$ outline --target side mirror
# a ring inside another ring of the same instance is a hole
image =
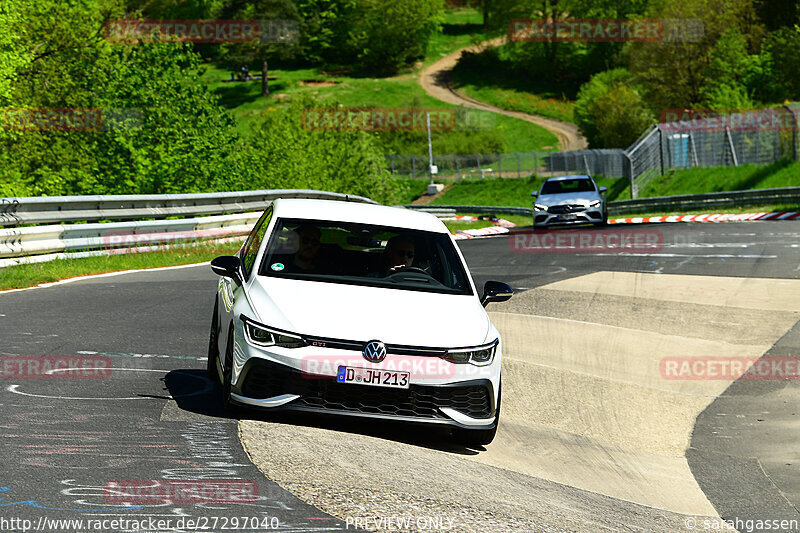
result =
[[[600,194],[603,194],[607,192],[607,187],[602,186],[598,188]]]
[[[538,193],[539,192],[535,191],[531,193],[531,196],[535,198],[538,197]]]
[[[499,302],[508,301],[514,293],[513,289],[508,285],[502,282],[496,281],[487,281],[484,286],[484,293],[480,303],[485,307],[488,303],[495,302]]]
[[[235,256],[221,256],[214,258],[211,262],[211,267],[213,272],[221,276],[230,278],[240,284],[243,282],[241,271],[242,266],[239,257]]]

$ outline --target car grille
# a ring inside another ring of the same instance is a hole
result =
[[[573,213],[587,210],[585,206],[578,204],[566,204],[564,205],[557,205],[548,207],[548,212],[554,214]]]
[[[247,397],[261,399],[286,394],[292,394],[301,396],[290,405],[318,409],[390,416],[436,419],[449,419],[439,411],[438,407],[450,407],[472,418],[487,418],[492,416],[489,387],[484,385],[448,386],[434,386],[412,385],[407,389],[397,389],[338,383],[334,378],[305,376],[298,371],[277,364],[251,359],[242,389],[242,394]]]

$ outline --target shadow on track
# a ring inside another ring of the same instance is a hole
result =
[[[246,419],[298,426],[315,427],[341,433],[353,433],[461,455],[476,455],[486,448],[479,447],[472,449],[450,441],[449,429],[424,425],[411,425],[399,422],[293,411],[269,412],[257,409],[239,408],[234,412],[225,410],[222,401],[222,388],[217,384],[211,384],[203,370],[195,369],[182,369],[169,372],[164,379],[165,386],[176,403],[179,409],[196,414],[219,419]],[[203,391],[203,387],[198,388],[199,379],[203,381],[208,390]]]

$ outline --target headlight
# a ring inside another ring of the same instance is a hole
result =
[[[485,366],[491,364],[493,361],[498,341],[496,340],[489,344],[481,346],[469,348],[453,350],[448,350],[443,358],[451,362],[458,364],[464,364],[469,363],[478,366]]]
[[[597,200],[590,202],[589,205],[590,208],[598,207],[601,205],[601,201],[600,200]]]
[[[547,206],[542,204],[534,204],[534,207],[536,211],[547,211]]]
[[[242,320],[246,326],[244,327],[248,343],[257,346],[265,347],[270,346],[276,346],[284,348],[297,348],[306,346],[306,342],[301,337],[294,335],[259,324],[242,315]]]

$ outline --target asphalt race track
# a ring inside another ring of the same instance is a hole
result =
[[[0,293],[0,352],[4,362],[0,393],[0,531],[216,531],[336,531],[362,529],[399,530],[398,520],[412,518],[404,529],[442,531],[691,531],[725,529],[724,520],[753,521],[800,521],[800,388],[796,379],[734,380],[666,377],[660,365],[664,359],[697,356],[743,358],[798,358],[800,351],[800,225],[792,222],[647,225],[638,229],[660,235],[657,250],[581,252],[529,249],[515,236],[459,241],[478,286],[490,278],[508,282],[521,292],[506,303],[488,308],[504,339],[503,417],[496,441],[482,450],[451,445],[446,435],[398,426],[305,416],[273,417],[247,411],[239,422],[220,409],[220,391],[205,378],[205,359],[215,278],[206,265],[90,278],[39,289]],[[117,484],[163,480],[238,484],[254,490],[247,502],[135,502],[117,498]],[[43,361],[54,355],[95,361],[95,375],[37,379],[8,372],[19,359]],[[87,520],[129,520],[95,529]],[[84,520],[84,525],[48,522],[55,519]]]

